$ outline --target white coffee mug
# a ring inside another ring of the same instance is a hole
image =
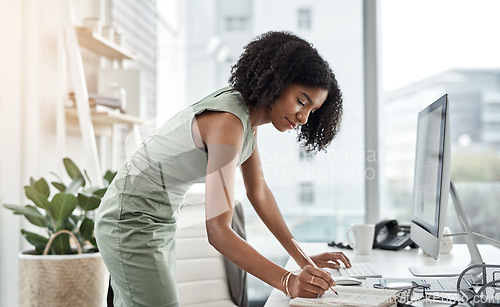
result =
[[[349,244],[358,255],[369,255],[371,252],[373,246],[375,225],[373,224],[357,224],[352,226],[347,230],[346,237]],[[353,237],[353,240],[351,240],[351,232]]]

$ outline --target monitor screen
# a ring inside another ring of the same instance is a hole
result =
[[[438,235],[439,212],[441,191],[441,183],[443,164],[445,117],[445,108],[442,104],[432,105],[436,108],[429,108],[419,114],[416,155],[414,185],[414,203],[412,215],[413,221],[425,229],[434,236]]]
[[[410,237],[425,253],[438,260],[446,217],[449,194],[450,195],[459,221],[465,234],[465,238],[471,258],[471,264],[478,264],[483,262],[470,228],[466,215],[455,188],[450,179],[451,149],[450,139],[449,106],[447,94],[443,96],[420,112],[418,116],[417,136],[413,193],[412,216],[410,231]],[[408,268],[416,276],[456,276],[462,271],[463,267],[427,266],[420,267],[416,266]]]
[[[411,232],[411,239],[416,243],[426,252],[436,259],[438,258],[448,201],[450,178],[450,152],[448,116],[448,99],[446,94],[421,111],[418,115],[417,137],[415,163]]]

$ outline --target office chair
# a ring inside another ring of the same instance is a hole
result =
[[[177,278],[177,287],[181,306],[196,307],[230,307],[247,305],[246,286],[246,273],[227,259],[208,243],[204,217],[204,194],[199,201],[185,201],[189,199],[193,200],[193,197],[187,196],[181,209],[176,236]],[[245,239],[243,211],[242,206],[238,201],[233,217],[233,229]]]

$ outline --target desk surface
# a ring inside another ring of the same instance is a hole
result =
[[[326,243],[302,243],[301,245],[308,254],[312,255],[328,251],[342,251],[353,262],[370,262],[379,270],[383,277],[390,278],[408,278],[413,276],[408,269],[409,266],[463,266],[467,266],[470,261],[470,257],[466,244],[455,244],[450,254],[440,255],[439,260],[435,260],[432,258],[424,255],[422,251],[418,249],[393,251],[374,249],[370,256],[363,256],[355,255],[352,250],[344,250],[328,247]],[[500,260],[500,249],[490,245],[485,245],[479,244],[479,250],[485,263],[494,264],[498,264]],[[280,290],[274,289],[271,294],[264,307],[272,307],[289,306],[289,300]],[[286,265],[286,269],[293,270],[298,268],[294,261],[290,258]]]

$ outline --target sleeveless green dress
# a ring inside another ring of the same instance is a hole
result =
[[[238,92],[227,87],[213,93],[174,116],[143,142],[142,146],[131,156],[112,182],[103,198],[96,216],[95,232],[100,252],[111,277],[115,306],[178,306],[175,271],[175,241],[176,221],[185,192],[195,183],[204,183],[207,167],[207,154],[204,148],[197,148],[193,140],[192,125],[196,115],[208,110],[232,113],[241,120],[244,130],[243,146],[238,163],[240,166],[252,153],[256,144],[250,124],[248,108]]]

